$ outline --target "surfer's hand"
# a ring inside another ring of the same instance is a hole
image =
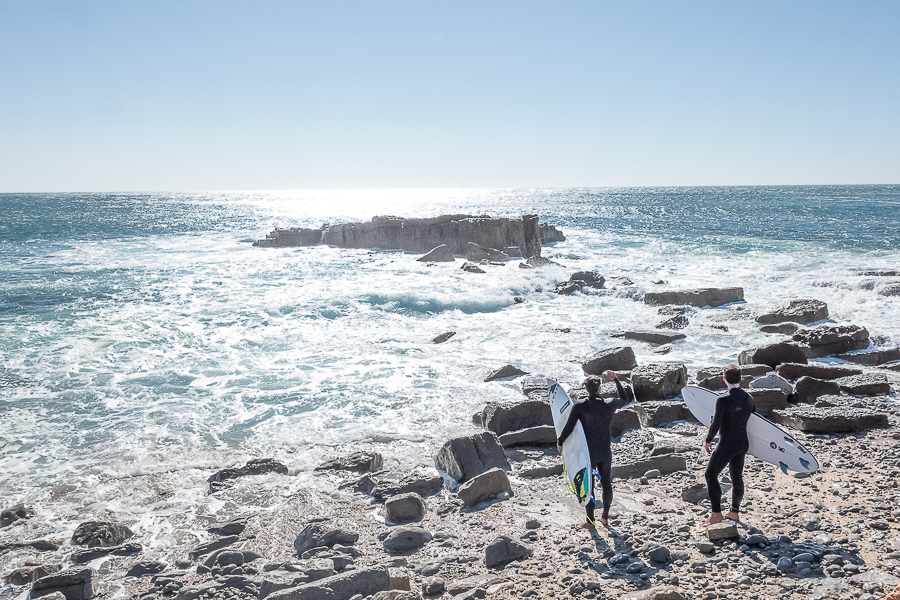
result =
[[[560,454],[561,454],[562,450],[562,448],[561,444],[557,444],[557,449]]]
[[[616,374],[612,371],[610,370],[606,370],[608,371],[603,372],[603,381],[607,382],[611,382],[617,378]]]
[[[705,445],[705,448],[708,454],[711,454],[712,452],[712,444],[711,442],[707,442]]]

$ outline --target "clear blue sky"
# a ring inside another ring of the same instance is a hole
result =
[[[368,188],[900,183],[900,2],[890,1],[615,2],[437,1],[152,1],[0,0],[0,192]]]

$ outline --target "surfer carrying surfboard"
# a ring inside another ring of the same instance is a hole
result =
[[[612,454],[611,445],[611,423],[614,412],[632,402],[634,397],[622,385],[613,371],[604,371],[602,379],[593,374],[585,380],[584,386],[589,395],[587,401],[574,404],[565,425],[559,435],[557,448],[562,453],[562,445],[574,429],[576,424],[580,421],[588,444],[591,464],[599,475],[602,492],[603,512],[599,522],[608,527],[608,516],[613,494],[611,479]],[[609,402],[599,397],[601,384],[610,381],[615,382],[619,397]],[[585,506],[587,521],[578,526],[584,529],[594,529],[595,498],[591,498]]]
[[[705,441],[706,451],[711,454],[705,474],[711,505],[711,514],[702,526],[706,526],[722,522],[725,518],[738,522],[740,505],[744,494],[743,467],[746,455],[749,449],[749,440],[747,432],[747,424],[755,409],[753,399],[747,392],[740,388],[741,372],[739,366],[731,364],[725,367],[723,377],[728,389],[728,393],[717,398],[714,417]],[[721,502],[722,490],[718,479],[719,475],[727,464],[733,485],[731,511],[723,517],[721,510]],[[719,442],[713,452],[712,442],[717,433],[720,437]]]

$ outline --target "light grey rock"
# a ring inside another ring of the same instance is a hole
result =
[[[678,291],[649,292],[644,295],[644,303],[651,305],[684,305],[698,307],[719,307],[727,304],[744,301],[743,288],[736,287],[734,288],[708,288]]]
[[[316,471],[329,470],[335,470],[361,473],[377,471],[381,469],[383,465],[383,458],[381,454],[372,452],[358,452],[347,456],[334,459],[323,464],[315,468]]]
[[[803,403],[814,403],[819,396],[832,395],[838,395],[841,391],[840,386],[837,382],[816,379],[811,377],[803,376],[798,379],[793,386],[793,390],[789,398],[789,401]]]
[[[814,328],[800,330],[792,336],[792,340],[800,346],[807,358],[813,358],[845,353],[855,350],[862,350],[869,346],[869,333],[865,328],[853,325],[832,326],[828,325],[821,325]]]
[[[485,548],[485,552],[484,561],[487,568],[496,568],[532,556],[533,550],[530,546],[514,540],[506,536],[499,536]]]
[[[672,586],[657,586],[644,590],[634,591],[621,596],[618,600],[685,600],[686,597],[679,588]]]
[[[522,376],[523,375],[528,375],[528,373],[512,365],[506,365],[494,371],[493,371],[485,377],[484,381],[489,382],[494,381],[499,379],[503,379]]]
[[[828,309],[826,304],[818,300],[808,299],[802,299],[800,300],[791,300],[780,305],[770,312],[761,315],[757,317],[756,321],[762,324],[775,324],[787,322],[793,322],[805,325],[828,318]]]
[[[881,373],[868,373],[853,376],[840,378],[834,381],[840,386],[840,390],[848,394],[865,396],[886,395],[891,393],[891,387],[885,374]]]
[[[629,347],[615,347],[599,351],[593,355],[583,363],[582,368],[586,374],[601,375],[604,371],[609,370],[618,371],[622,370],[629,371],[635,368],[637,364],[633,350]]]
[[[376,484],[369,492],[372,497],[378,499],[382,499],[403,494],[414,493],[424,497],[432,496],[439,493],[444,485],[444,479],[440,474],[434,473],[433,475],[416,473],[411,473],[398,482],[383,481]]]
[[[468,481],[459,487],[458,494],[467,507],[471,507],[498,495],[504,492],[512,497],[513,493],[507,474],[504,470],[497,468],[493,468],[485,472],[472,478]]]
[[[419,527],[402,527],[394,530],[386,537],[383,543],[385,549],[390,552],[403,553],[419,549],[432,539],[432,535],[426,529]]]
[[[613,415],[611,425],[611,432],[613,437],[621,436],[625,431],[637,429],[641,429],[641,424],[640,417],[635,409],[626,409],[617,410]]]
[[[751,394],[758,414],[767,417],[775,410],[781,410],[787,407],[788,403],[788,395],[784,393],[781,389],[753,389]]]
[[[385,503],[385,520],[391,523],[403,523],[417,521],[421,520],[425,514],[425,504],[421,496],[415,493],[408,493],[391,497]]]
[[[117,556],[131,556],[136,555],[141,552],[142,548],[140,544],[132,543],[128,543],[117,546],[109,547],[94,547],[82,550],[75,551],[71,556],[71,561],[76,564],[84,564],[101,557],[110,555]]]
[[[696,422],[696,419],[687,407],[683,401],[665,400],[656,401],[642,402],[636,405],[633,410],[637,413],[642,427],[657,427],[680,421]]]
[[[749,386],[751,390],[760,389],[779,389],[786,395],[792,393],[793,387],[791,383],[786,379],[773,372],[772,373],[756,378],[752,381]]]
[[[349,600],[357,594],[367,597],[382,591],[390,591],[391,578],[387,567],[375,567],[364,569],[357,569],[313,582],[277,591],[268,596],[268,600]],[[179,594],[175,600],[189,600]]]
[[[890,362],[900,360],[900,348],[887,349],[848,353],[835,355],[836,358],[857,364],[872,366],[880,366]]]
[[[445,443],[435,459],[435,466],[457,481],[463,483],[469,479],[496,467],[507,471],[511,468],[496,435],[489,431],[484,433],[471,436],[452,439]]]
[[[739,536],[737,526],[734,522],[727,521],[707,526],[707,532],[708,538],[711,542],[716,540],[738,538]]]
[[[889,427],[887,415],[866,409],[846,407],[818,408],[806,406],[796,406],[780,411],[773,411],[772,420],[779,424],[808,433],[842,433],[863,431],[872,429]]]
[[[358,533],[338,529],[328,528],[321,524],[314,523],[307,525],[295,539],[293,545],[297,555],[301,555],[312,548],[323,547],[330,547],[336,544],[347,545],[355,544],[359,538]]]
[[[796,380],[804,376],[822,380],[831,380],[861,374],[862,370],[838,366],[828,366],[807,364],[785,363],[780,365],[775,369],[779,375],[789,380]]]
[[[684,364],[678,363],[674,364],[653,364],[636,367],[632,370],[631,382],[637,402],[641,402],[670,399],[678,396],[687,383],[687,370]]]
[[[426,262],[452,262],[456,260],[452,252],[446,244],[441,244],[417,259],[417,261]]]
[[[548,400],[529,400],[524,402],[512,403],[488,403],[482,411],[481,418],[484,428],[500,436],[504,434],[540,426],[553,426],[553,418]]]
[[[784,342],[781,342],[744,351],[739,354],[738,361],[738,365],[751,364],[763,364],[768,366],[773,369],[783,363],[792,363],[807,364],[808,361],[803,349],[797,344]]]
[[[635,479],[640,477],[648,471],[654,469],[658,470],[663,476],[678,471],[683,471],[687,469],[687,464],[684,456],[675,454],[652,456],[647,458],[624,464],[613,464],[611,471],[612,478],[630,478]]]
[[[83,523],[78,526],[73,534],[71,541],[73,545],[86,546],[90,548],[119,546],[126,540],[130,538],[135,534],[127,527],[117,523],[92,521]]]
[[[505,448],[510,448],[520,446],[531,446],[554,445],[557,439],[555,428],[551,425],[542,425],[503,434],[499,436],[499,442]]]
[[[97,571],[90,568],[73,568],[43,577],[33,582],[29,597],[34,599],[58,592],[64,595],[67,600],[89,600],[95,596],[95,583],[98,577]]]

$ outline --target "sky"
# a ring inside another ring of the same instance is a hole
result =
[[[619,2],[441,1],[116,0],[0,0],[0,192],[157,191],[395,188],[505,188],[708,185],[900,184],[900,3],[893,0],[708,2],[623,0]]]

